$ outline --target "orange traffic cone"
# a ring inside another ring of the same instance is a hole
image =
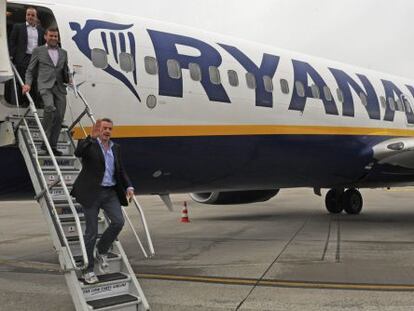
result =
[[[187,203],[188,202],[184,201],[184,206],[182,210],[182,214],[181,221],[183,223],[189,223],[190,221],[188,217]]]

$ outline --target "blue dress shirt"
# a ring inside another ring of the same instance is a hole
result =
[[[105,171],[103,179],[101,183],[101,187],[102,186],[108,187],[116,185],[116,181],[114,175],[115,171],[115,167],[113,151],[112,150],[113,142],[109,140],[109,149],[107,150],[106,151],[99,137],[97,140],[100,146],[104,156],[105,162]]]

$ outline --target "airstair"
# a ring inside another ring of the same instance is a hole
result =
[[[83,96],[75,86],[73,90],[85,108],[79,117],[67,128],[63,128],[59,138],[58,150],[62,151],[63,156],[54,156],[41,124],[42,111],[37,110],[31,97],[27,94],[30,103],[28,108],[18,108],[19,113],[9,116],[8,121],[2,122],[8,124],[7,129],[13,129],[18,146],[23,155],[36,195],[36,199],[40,206],[47,223],[59,261],[75,306],[76,310],[120,310],[125,311],[136,310],[141,311],[150,309],[148,302],[119,240],[115,241],[108,256],[108,261],[110,273],[100,274],[97,263],[94,269],[100,282],[92,285],[86,284],[82,278],[82,271],[88,264],[83,234],[85,228],[85,224],[82,207],[70,194],[72,186],[80,171],[82,165],[79,159],[74,156],[75,142],[72,138],[71,132],[76,127],[82,127],[80,121],[87,115],[93,123],[95,121],[88,104]],[[132,203],[137,209],[141,218],[141,229],[146,235],[146,250],[138,235],[130,218],[127,213],[127,209],[123,208],[125,220],[129,224],[141,250],[146,258],[155,254],[148,228],[143,211],[135,196]],[[102,234],[110,220],[102,213],[99,217],[99,233]],[[13,66],[15,77],[22,85],[21,79]],[[42,144],[46,145],[47,153],[40,148]]]

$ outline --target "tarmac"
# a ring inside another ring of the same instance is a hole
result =
[[[196,204],[186,195],[172,195],[175,211],[170,213],[157,196],[137,197],[145,211],[157,255],[149,260],[144,258],[128,225],[119,236],[153,311],[178,310],[260,310],[414,310],[414,227],[413,188],[390,189],[363,190],[364,208],[360,215],[329,215],[324,208],[324,197],[316,197],[310,189],[284,189],[269,202],[241,205],[216,206]],[[32,200],[0,202],[0,310],[75,310],[55,254],[45,221],[36,202]],[[181,209],[184,201],[188,202],[190,223],[180,223]],[[137,228],[141,228],[136,210],[129,206],[127,210]]]

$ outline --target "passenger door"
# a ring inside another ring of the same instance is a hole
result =
[[[6,16],[7,12],[6,5],[7,5],[6,0],[0,0],[0,83],[1,83],[10,79],[14,76],[10,64],[10,60],[7,41],[7,37]]]

